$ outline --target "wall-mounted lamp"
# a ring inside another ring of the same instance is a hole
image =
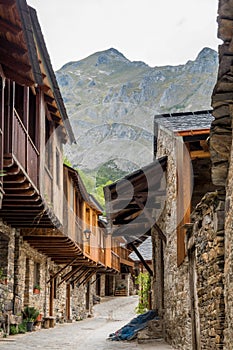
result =
[[[85,229],[83,232],[87,241],[88,240],[90,239],[91,231],[89,229]]]

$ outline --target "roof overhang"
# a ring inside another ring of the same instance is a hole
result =
[[[165,173],[167,162],[167,157],[165,156],[156,160],[150,164],[132,173],[118,181],[104,188],[107,216],[110,226],[109,230],[111,231],[113,236],[124,236],[128,242],[140,243],[150,235],[150,231],[151,229],[158,219],[163,208],[166,196],[166,186]]]

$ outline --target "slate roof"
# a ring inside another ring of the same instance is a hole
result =
[[[152,260],[152,245],[151,236],[150,236],[137,248],[140,253],[146,262]],[[132,260],[136,261],[140,261],[140,260],[134,251],[129,256]]]
[[[214,118],[212,115],[210,110],[205,110],[203,111],[176,113],[175,113],[155,115],[154,120],[155,124],[159,124],[172,131],[183,131],[192,130],[209,129],[212,121]]]

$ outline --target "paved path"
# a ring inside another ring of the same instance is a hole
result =
[[[137,304],[137,296],[131,296],[129,297],[118,297],[104,298],[99,305],[98,303],[94,308],[95,317],[81,321],[72,323],[58,324],[53,328],[47,329],[42,329],[38,331],[21,335],[10,336],[5,340],[0,342],[0,350],[27,350],[31,349],[56,350],[58,349],[65,350],[138,350],[142,349],[149,350],[155,349],[160,350],[168,350],[172,348],[163,342],[159,341],[147,344],[138,344],[137,341],[124,342],[120,341],[111,341],[107,340],[109,334],[114,332],[123,326],[135,316],[134,309]]]

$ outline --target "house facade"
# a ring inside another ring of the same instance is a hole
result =
[[[0,3],[1,22],[0,57],[0,83],[1,88],[0,101],[0,222],[0,305],[1,319],[6,321],[7,325],[21,323],[21,312],[25,306],[34,306],[39,310],[48,326],[54,326],[55,321],[60,322],[78,320],[92,314],[93,295],[114,295],[116,274],[120,272],[121,258],[116,251],[119,244],[113,247],[112,237],[107,233],[105,220],[101,218],[102,209],[94,198],[88,194],[77,171],[67,166],[63,166],[63,145],[67,142],[76,142],[74,137],[41,31],[35,10],[29,7],[25,0],[14,0]]]
[[[190,260],[191,249],[191,241],[187,243],[187,232],[192,226],[191,214],[204,195],[208,192],[215,191],[215,187],[212,183],[210,175],[211,164],[208,143],[210,128],[213,117],[209,111],[196,111],[198,112],[168,114],[155,116],[155,157],[167,156],[166,189],[166,200],[163,211],[157,223],[166,237],[166,243],[162,242],[154,229],[152,233],[154,247],[155,271],[156,278],[154,282],[155,294],[154,304],[163,320],[164,338],[177,349],[190,349],[195,335],[193,327],[195,323],[194,316],[199,309],[198,296],[201,290],[201,285],[197,286],[201,278],[196,271],[195,264],[198,262]],[[208,246],[201,241],[203,245],[202,252]],[[205,262],[199,261],[200,265]],[[195,344],[192,349],[196,349]]]

